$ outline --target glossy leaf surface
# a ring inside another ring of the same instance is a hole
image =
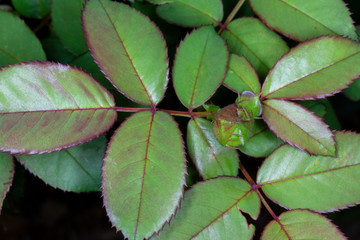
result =
[[[353,133],[336,132],[335,138],[337,145],[337,156],[333,157],[311,156],[300,150],[287,145],[282,146],[269,156],[263,164],[258,173],[257,180],[258,184],[262,185],[263,190],[271,199],[285,207],[293,209],[298,208],[304,208],[316,211],[325,212],[337,210],[351,206],[360,202],[360,188],[359,184],[360,178],[360,151],[359,147],[360,141],[360,135]]]
[[[52,0],[52,8],[51,12],[52,22],[54,29],[61,41],[73,54],[78,55],[83,53],[88,50],[82,28],[81,13],[86,0]]]
[[[216,139],[213,132],[211,122],[201,118],[197,118],[196,120],[190,120],[188,125],[187,132],[187,147],[189,154],[193,160],[199,172],[203,177],[205,179],[226,175],[229,176],[237,176],[238,172],[239,164],[239,160],[238,155],[235,149],[228,148],[220,144]]]
[[[226,30],[221,34],[226,40],[231,52],[244,56],[253,65],[260,77],[265,77],[270,69],[282,55],[288,51],[289,49],[285,42],[277,34],[273,32],[257,19],[253,18],[240,18],[233,21],[228,25]]]
[[[226,177],[222,177],[198,183],[185,193],[184,199],[181,204],[181,208],[177,212],[174,219],[171,219],[170,226],[166,225],[159,235],[150,239],[164,239],[181,240],[196,239],[200,240],[215,239],[229,240],[234,239],[238,239],[243,240],[252,239],[255,229],[253,225],[248,225],[246,219],[239,210],[249,213],[252,218],[256,219],[260,210],[260,202],[255,192],[251,192],[251,188],[249,184],[241,179]]]
[[[209,26],[210,27],[203,27],[193,31],[189,36],[188,34],[177,50],[177,54],[175,60],[173,72],[174,87],[179,98],[183,105],[190,109],[196,108],[201,105],[212,96],[215,91],[221,84],[225,76],[228,57],[228,52],[224,40],[216,34],[214,28]]]
[[[48,14],[49,14],[52,0],[12,0],[12,3],[16,10],[17,11],[22,15],[26,17],[35,18],[36,18],[40,19]]]
[[[162,3],[167,2],[169,3],[161,5],[157,8],[157,14],[164,19],[172,23],[178,24],[183,26],[196,27],[204,25],[217,25],[222,20],[223,16],[223,8],[221,0],[199,0],[195,1],[191,0],[174,0],[170,1],[161,1]]]
[[[339,37],[328,37],[324,36],[304,43],[294,48],[278,62],[267,77],[263,87],[262,96],[267,98],[296,99],[308,99],[323,98],[340,91],[349,85],[353,79],[357,78],[360,74],[360,70],[353,67],[360,65],[360,44],[345,38]]]
[[[281,100],[267,100],[263,102],[263,118],[271,130],[280,138],[290,144],[298,147],[316,155],[335,155],[335,143],[332,137],[332,134],[327,125],[321,121],[322,120],[306,109],[292,102]]]
[[[101,171],[102,161],[104,157],[106,148],[106,139],[103,135],[102,137],[81,145],[48,154],[34,155],[17,155],[16,157],[25,167],[25,168],[51,186],[66,191],[80,192],[99,191],[101,183]]]
[[[260,84],[259,79],[255,70],[245,57],[234,54],[231,54],[230,57],[228,69],[226,77],[224,81],[224,85],[236,92],[241,93],[245,91],[250,91],[257,95],[259,95],[261,88]]]
[[[160,102],[164,94],[168,79],[168,64],[166,47],[165,42],[159,29],[146,17],[137,11],[124,4],[105,0],[91,0],[87,4],[83,14],[84,26],[89,47],[94,58],[101,69],[117,88],[129,98],[144,105],[155,105]]]
[[[359,101],[360,99],[360,79],[356,79],[348,88],[344,89],[344,94],[349,98],[354,101]]]
[[[183,193],[183,186],[185,182],[185,159],[181,135],[176,123],[169,115],[163,112],[154,113],[145,111],[133,115],[124,122],[112,138],[103,167],[103,187],[104,201],[108,215],[113,225],[129,239],[141,239],[150,237],[153,233],[158,231],[175,212]]]
[[[54,151],[73,146],[91,140],[107,131],[115,121],[116,112],[110,108],[114,107],[113,97],[92,78],[83,71],[60,64],[35,62],[4,68],[0,73],[0,149],[14,153],[26,153],[31,154]]]
[[[240,146],[239,145],[239,150],[245,154],[254,157],[265,157],[269,155],[269,154],[283,143],[280,139],[276,137],[274,133],[270,130],[264,122],[260,120],[256,120],[255,123],[254,127],[253,134],[252,136],[248,138],[244,145]]]
[[[337,228],[335,225],[330,222],[330,220],[319,214],[304,210],[295,210],[282,213],[279,217],[279,223],[274,220],[269,223],[262,234],[261,240],[291,240],[316,239],[339,240],[343,240],[347,239]]]
[[[344,2],[340,0],[320,0],[314,1],[292,0],[249,0],[254,11],[272,28],[280,32],[286,36],[295,40],[302,41],[314,38],[323,35],[343,35],[356,40],[357,38],[354,25],[349,12]]]
[[[6,153],[0,153],[0,195],[1,193],[0,200],[0,211],[1,213],[2,205],[7,193],[9,190],[12,183],[14,172],[14,165],[13,161],[12,156]]]
[[[0,68],[8,65],[24,61],[37,60],[43,61],[46,59],[45,54],[41,46],[40,42],[33,33],[21,19],[10,13],[4,11],[0,11],[0,27],[1,31],[0,38]]]

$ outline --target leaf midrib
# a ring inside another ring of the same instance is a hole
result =
[[[70,111],[88,111],[107,110],[111,110],[116,111],[117,108],[115,107],[106,107],[100,108],[102,107],[97,107],[95,108],[77,108],[61,109],[57,109],[39,110],[22,111],[10,112],[0,112],[0,115],[16,114],[31,113],[36,113],[53,112]]]
[[[21,62],[21,60],[17,58],[8,52],[1,48],[0,47],[0,51],[4,53],[4,55],[10,56],[9,57],[17,62]]]

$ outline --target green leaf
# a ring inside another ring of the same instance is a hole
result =
[[[108,149],[103,168],[103,186],[104,201],[108,215],[113,225],[129,239],[139,239],[148,238],[165,224],[175,212],[183,193],[183,186],[185,182],[185,159],[181,134],[175,121],[167,114],[163,112],[156,112],[144,111],[133,115],[124,122],[112,138]]]
[[[337,228],[334,224],[331,223],[328,219],[321,215],[305,210],[295,210],[282,213],[279,217],[278,221],[272,220],[266,227],[261,237],[262,240],[294,240],[315,239],[338,240],[343,240],[347,239]]]
[[[311,112],[304,108],[292,102],[281,100],[267,100],[263,102],[263,118],[271,130],[284,141],[301,149],[317,155],[335,155],[335,143],[333,139],[332,134],[325,123]]]
[[[12,0],[12,3],[15,9],[22,15],[26,17],[35,18],[40,19],[48,14],[49,14],[52,0]]]
[[[78,55],[83,53],[88,50],[85,39],[82,29],[81,12],[84,6],[85,0],[52,0],[52,13],[51,11],[52,22],[54,29],[61,41],[73,54]]]
[[[276,137],[274,133],[270,130],[264,122],[260,120],[256,120],[255,125],[252,136],[248,138],[244,145],[240,146],[239,145],[239,150],[243,153],[250,156],[258,158],[268,156],[269,154],[283,143],[280,139]]]
[[[4,153],[0,153],[0,195],[1,193],[0,202],[0,213],[1,211],[3,202],[5,198],[7,193],[9,190],[12,183],[12,181],[14,173],[14,165],[12,156],[8,154]]]
[[[275,33],[269,29],[257,19],[253,18],[240,18],[233,21],[228,25],[226,30],[222,33],[222,37],[227,41],[230,51],[243,56],[253,65],[260,77],[265,77],[269,71],[280,57],[289,50],[289,49],[285,42]]]
[[[271,154],[262,165],[258,173],[257,179],[257,183],[261,185],[264,192],[274,201],[287,208],[304,208],[321,212],[327,212],[337,210],[360,203],[360,177],[359,173],[360,169],[360,134],[350,133],[337,132],[335,138],[337,145],[337,157],[311,156],[300,150],[287,145],[282,146]]]
[[[13,153],[24,153],[31,154],[49,152],[73,146],[91,140],[107,131],[113,124],[116,118],[116,113],[112,96],[92,78],[83,71],[60,64],[34,62],[3,68],[0,72],[0,149]]]
[[[344,89],[344,94],[349,98],[354,101],[359,101],[360,99],[360,79],[356,79],[348,88]]]
[[[282,57],[272,70],[267,77],[263,86],[262,96],[265,98],[288,99],[308,99],[323,98],[334,94],[340,91],[349,85],[353,79],[357,78],[360,74],[360,70],[353,66],[360,66],[360,45],[357,43],[348,39],[340,37],[329,37],[325,36],[301,44]]]
[[[45,54],[41,46],[40,42],[32,32],[22,20],[10,13],[2,11],[0,11],[0,27],[1,31],[0,38],[0,68],[8,65],[20,62],[34,60],[38,60],[42,61],[46,60]]]
[[[209,27],[203,27],[193,31],[190,35],[187,35],[177,50],[177,54],[174,62],[173,75],[174,87],[179,98],[183,105],[190,109],[193,109],[201,105],[211,97],[222,82],[225,76],[228,58],[228,51],[224,41],[216,33],[213,27],[207,26]]]
[[[211,122],[201,118],[198,118],[194,120],[190,120],[188,125],[187,132],[187,147],[190,156],[193,160],[199,172],[203,177],[205,179],[221,176],[227,175],[228,176],[237,176],[238,172],[239,164],[239,160],[238,155],[235,149],[228,148],[221,145],[216,139],[213,132]]]
[[[323,35],[342,35],[356,40],[357,38],[354,25],[349,12],[344,2],[340,0],[319,0],[313,1],[291,0],[249,0],[253,9],[262,20],[273,29],[277,30],[284,35],[295,40],[302,41],[314,38]]]
[[[51,36],[41,39],[41,43],[46,54],[48,62],[49,61],[58,62],[64,64],[68,64],[75,56],[70,52],[64,46],[59,39],[55,34],[56,33],[52,33]]]
[[[137,102],[146,105],[155,105],[159,103],[163,97],[168,80],[168,64],[166,46],[165,42],[160,31],[146,16],[124,4],[113,2],[106,0],[90,0],[87,4],[83,14],[84,28],[89,46],[92,54],[97,63],[102,70],[118,89],[128,97]]]
[[[230,55],[229,65],[226,77],[224,81],[224,85],[236,92],[241,93],[245,91],[250,91],[259,96],[261,88],[260,84],[259,79],[255,70],[245,57],[236,55],[235,53]]]
[[[172,1],[160,1],[163,5],[158,6],[156,11],[158,15],[167,21],[184,26],[192,27],[196,27],[204,25],[218,25],[221,21],[223,17],[223,6],[221,0],[199,0],[195,1],[191,0],[174,0]]]
[[[236,239],[243,240],[252,239],[255,229],[253,225],[247,223],[246,219],[240,211],[249,213],[252,218],[256,219],[260,211],[260,202],[256,193],[252,191],[250,185],[243,180],[230,177],[222,177],[198,183],[185,193],[184,199],[181,204],[181,208],[177,212],[174,219],[172,219],[169,226],[165,226],[163,230],[157,235],[150,239],[183,240],[194,239],[203,240],[214,239],[229,240]]]
[[[107,139],[103,136],[94,140],[84,144],[57,152],[39,155],[17,155],[16,158],[32,173],[37,176],[52,187],[61,189],[65,191],[81,192],[96,191],[100,191],[101,179],[101,172],[102,160],[105,154]]]

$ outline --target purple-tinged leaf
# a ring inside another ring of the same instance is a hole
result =
[[[2,205],[7,193],[9,190],[12,183],[14,172],[14,165],[12,156],[6,153],[0,153],[0,203],[0,211],[1,213]]]
[[[0,149],[7,152],[32,154],[55,151],[89,141],[103,134],[113,125],[117,115],[115,110],[113,97],[89,75],[82,71],[68,66],[47,62],[43,63],[33,62],[4,68],[0,72]]]
[[[167,113],[144,111],[133,115],[124,122],[113,136],[107,151],[103,168],[103,189],[104,201],[109,218],[115,227],[123,232],[126,237],[134,240],[148,238],[160,229],[168,221],[175,212],[183,195],[183,187],[185,183],[185,159],[181,134],[176,123]]]
[[[212,128],[212,124],[207,120],[200,118],[194,120],[190,120],[188,125],[187,132],[187,147],[189,154],[193,160],[199,172],[203,177],[205,179],[211,178],[219,176],[237,176],[238,172],[239,164],[239,159],[236,150],[221,145],[216,139],[213,132]]]
[[[315,156],[311,156],[305,152],[287,145],[282,146],[272,153],[265,161],[258,172],[257,183],[262,186],[263,191],[274,201],[287,208],[293,209],[298,208],[304,208],[321,212],[329,212],[351,206],[360,203],[360,187],[359,183],[360,179],[360,150],[359,146],[360,142],[360,134],[337,132],[335,138],[337,145],[337,157]]]
[[[289,49],[285,41],[278,35],[269,29],[259,20],[255,18],[250,18],[240,18],[231,22],[221,36],[227,41],[230,51],[233,53],[244,56],[254,67],[260,77],[265,77],[276,62],[281,56],[289,50]]]
[[[226,77],[224,81],[224,85],[236,92],[241,93],[245,91],[251,91],[256,95],[260,95],[261,86],[257,74],[255,70],[245,57],[236,55],[237,54],[230,54],[229,66]]]
[[[79,192],[100,191],[101,179],[101,169],[102,163],[105,153],[107,140],[104,135],[101,137],[81,145],[48,154],[34,155],[17,155],[16,157],[18,161],[25,166],[25,168],[51,186],[66,191]]]
[[[240,211],[248,213],[252,218],[256,219],[260,211],[260,201],[256,193],[251,191],[251,187],[248,183],[241,179],[229,177],[219,177],[221,178],[211,179],[207,181],[198,183],[185,193],[184,199],[181,204],[181,208],[177,212],[174,219],[172,219],[169,226],[165,226],[158,236],[153,236],[152,240],[159,239],[170,240],[180,240],[197,239],[201,240],[214,239],[231,239],[248,240],[252,239],[255,229],[253,225],[247,223],[246,219]]]
[[[83,15],[84,29],[90,50],[95,60],[101,69],[108,78],[117,88],[121,92],[129,98],[141,104],[154,106],[160,102],[164,94],[168,80],[168,65],[166,45],[161,33],[157,27],[144,15],[124,4],[105,0],[90,0],[86,5]]]
[[[345,240],[346,238],[337,228],[335,225],[330,222],[330,220],[319,214],[310,211],[304,210],[295,210],[289,211],[283,213],[279,216],[278,221],[272,220],[266,227],[262,234],[261,239],[264,240],[294,240],[315,239],[338,240]]]
[[[263,102],[263,118],[271,130],[280,138],[284,141],[299,148],[316,155],[327,155],[334,156],[336,151],[335,147],[335,143],[333,139],[333,135],[326,124],[321,121],[321,119],[316,116],[311,112],[301,106],[291,102],[283,100],[267,100]]]
[[[357,40],[357,36],[355,32],[355,28],[349,12],[342,0],[317,0],[313,1],[293,0],[250,0],[251,7],[254,11],[269,27],[278,31],[284,35],[295,40],[300,41],[308,40],[323,35],[342,35]]]
[[[302,43],[281,58],[270,72],[266,79],[262,89],[262,94],[263,98],[274,99],[296,99],[300,100],[322,98],[332,95],[340,91],[346,87],[356,78],[360,75],[360,69],[353,66],[360,66],[360,44],[348,39],[341,37],[331,37],[326,36]]]
[[[190,109],[193,109],[201,105],[211,97],[222,82],[225,76],[229,54],[224,40],[217,35],[213,27],[209,26],[207,27],[203,27],[195,30],[184,39],[179,47],[178,47],[173,70],[173,75],[174,87],[179,98],[183,105]]]

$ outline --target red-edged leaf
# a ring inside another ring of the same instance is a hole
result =
[[[296,240],[315,239],[338,240],[345,240],[346,238],[337,228],[335,225],[330,222],[330,220],[319,214],[315,213],[305,210],[295,210],[282,213],[277,220],[271,221],[266,227],[261,237],[262,240]]]
[[[332,136],[333,136],[327,125],[321,121],[321,119],[316,116],[311,112],[304,108],[294,103],[283,100],[267,100],[263,102],[263,118],[273,132],[284,141],[290,144],[316,155],[335,155],[335,143]]]
[[[270,99],[310,99],[323,98],[334,94],[340,91],[346,87],[356,78],[360,75],[360,69],[353,66],[360,66],[360,44],[348,39],[341,37],[331,37],[326,36],[302,43],[281,58],[276,64],[267,77],[262,89],[262,97]]]
[[[12,156],[8,154],[4,153],[0,153],[0,211],[1,213],[2,205],[7,193],[9,190],[12,183],[12,181],[14,173],[14,164]]]
[[[105,132],[113,125],[117,115],[114,109],[114,101],[111,95],[89,75],[82,71],[68,66],[47,62],[43,63],[33,62],[25,64],[11,66],[0,71],[0,149],[13,153],[24,153],[31,154],[55,151],[89,141],[99,136]]]
[[[145,105],[155,105],[160,102],[163,97],[168,80],[168,65],[166,45],[161,33],[157,27],[146,17],[134,9],[124,4],[105,0],[90,0],[86,5],[83,15],[84,29],[90,50],[96,62],[112,83],[124,94],[135,101]]]
[[[183,195],[183,186],[185,182],[185,159],[181,134],[175,121],[167,114],[163,112],[153,112],[145,111],[133,115],[123,123],[114,135],[108,149],[103,168],[103,186],[104,201],[110,220],[117,229],[122,231],[127,238],[136,240],[150,237],[155,232],[159,231],[166,221],[169,221],[179,204],[180,199]]]

